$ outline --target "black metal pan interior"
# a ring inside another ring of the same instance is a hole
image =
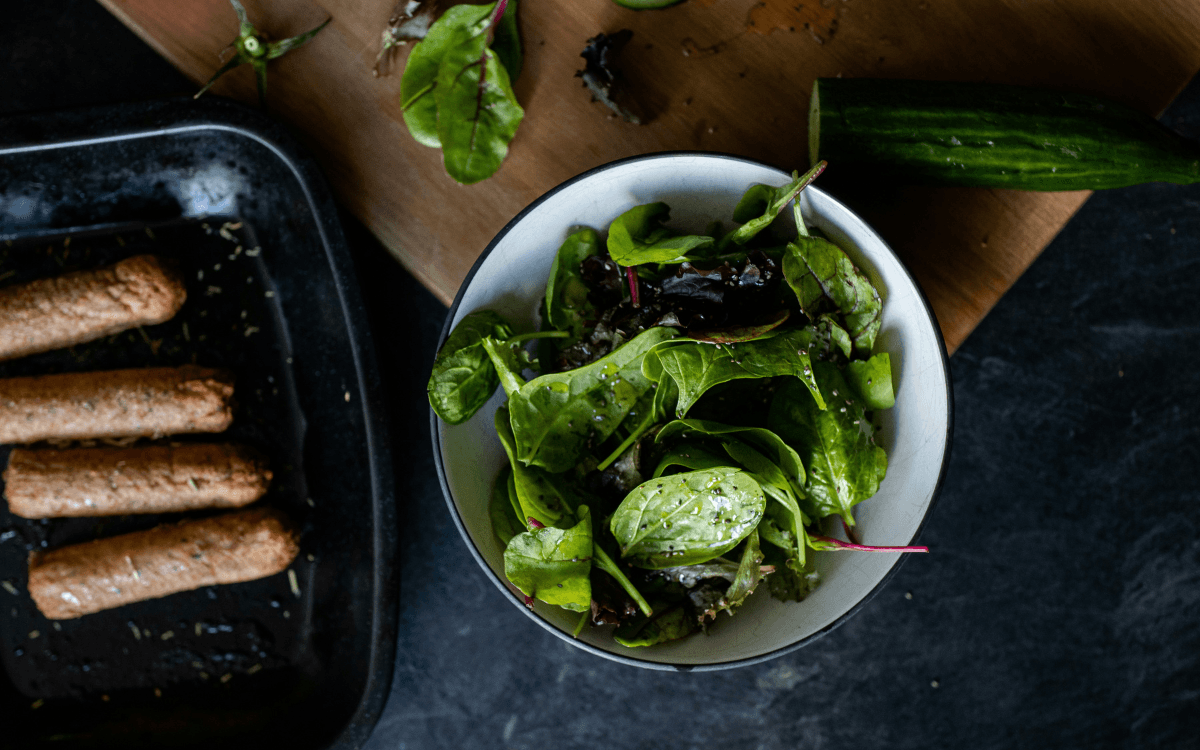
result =
[[[0,364],[0,376],[185,364],[228,367],[237,375],[235,424],[222,436],[185,436],[174,440],[233,440],[251,445],[268,455],[276,478],[264,502],[285,510],[301,529],[301,551],[290,571],[260,581],[196,590],[53,624],[38,612],[26,592],[28,552],[147,527],[177,518],[153,515],[29,522],[0,507],[0,708],[3,747],[142,746],[358,747],[366,739],[382,707],[391,678],[396,629],[395,502],[378,379],[357,287],[332,200],[315,166],[280,128],[250,110],[219,100],[189,100],[0,119],[0,286],[104,264],[149,251],[175,259],[187,283],[188,300],[174,320],[71,348]],[[8,447],[0,447],[0,466],[7,462]]]

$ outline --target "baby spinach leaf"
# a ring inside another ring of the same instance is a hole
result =
[[[665,425],[656,437],[656,443],[663,444],[680,437],[686,438],[731,436],[735,435],[761,450],[778,466],[798,495],[802,495],[805,482],[805,469],[797,452],[775,433],[767,429],[729,425],[711,421],[690,419],[692,420],[676,420]]]
[[[837,367],[828,361],[813,364],[817,381],[829,407],[819,411],[810,394],[791,381],[778,391],[769,409],[768,424],[769,428],[795,448],[803,461],[807,473],[806,496],[821,516],[839,514],[848,525],[855,524],[850,508],[875,494],[886,472],[887,458],[883,449],[875,445],[862,400],[855,399]]]
[[[729,461],[727,457],[711,452],[697,443],[684,442],[675,446],[661,458],[653,473],[653,478],[659,478],[667,469],[678,466],[691,471],[702,470],[729,466]]]
[[[526,530],[526,524],[517,518],[510,496],[510,487],[513,479],[511,467],[503,467],[494,484],[493,491],[489,503],[489,515],[494,531],[501,542],[507,545],[512,538]]]
[[[857,269],[842,250],[829,241],[814,236],[802,237],[788,245],[788,251],[783,260],[783,270],[785,278],[796,294],[803,312],[812,320],[830,306],[842,315],[856,353],[868,357],[881,324],[882,302],[877,291],[863,273]]]
[[[646,647],[683,638],[699,630],[700,626],[683,601],[664,607],[656,606],[654,616],[637,618],[617,628],[613,636],[616,642],[627,647]]]
[[[748,189],[734,209],[733,220],[743,224],[728,236],[728,240],[739,245],[743,245],[770,225],[779,214],[823,171],[827,164],[821,161],[802,176],[793,170],[793,181],[780,187],[757,184]]]
[[[607,246],[611,259],[621,266],[632,266],[647,263],[681,263],[690,259],[688,253],[713,247],[715,242],[711,237],[692,235],[684,236],[662,225],[669,217],[669,207],[664,203],[659,202],[637,206],[620,215],[609,227]]]
[[[434,93],[437,109],[437,133],[443,152],[444,165],[448,174],[461,184],[473,184],[494,175],[507,154],[508,148],[524,115],[524,111],[517,102],[507,73],[494,52],[489,48],[487,34],[481,34],[447,51],[439,66]]]
[[[511,425],[515,438],[515,459],[529,466],[539,466],[550,472],[563,472],[573,467],[586,450],[599,444],[611,434],[652,385],[642,374],[642,358],[653,346],[676,335],[672,329],[653,326],[592,364],[568,372],[547,374],[530,381],[510,396]]]
[[[568,236],[557,252],[552,263],[546,290],[545,307],[547,322],[555,329],[571,332],[571,339],[565,344],[582,338],[587,327],[587,321],[596,317],[596,310],[588,299],[589,289],[582,277],[581,264],[587,257],[601,254],[599,235],[593,230],[586,227]]]
[[[507,6],[503,15],[496,25],[492,47],[508,75],[511,82],[516,82],[523,66],[523,52],[517,18],[517,10],[518,0],[508,0]]]
[[[520,508],[520,519],[526,526],[530,517],[545,526],[553,526],[569,515],[574,504],[569,492],[550,475],[534,467],[530,467],[517,460],[514,437],[510,424],[509,407],[503,406],[497,410],[494,419],[496,431],[509,459],[513,474],[514,488]]]
[[[447,9],[429,29],[424,38],[414,46],[407,61],[401,81],[401,102],[404,120],[411,134],[422,145],[436,148],[441,146],[437,128],[437,106],[434,93],[440,66],[447,53],[473,36],[484,34],[494,6],[490,5],[456,5]]]
[[[488,401],[499,382],[499,377],[482,343],[485,337],[509,338],[512,334],[511,327],[502,317],[491,311],[483,310],[467,314],[455,327],[436,356],[427,388],[429,402],[435,413],[447,424],[456,425],[466,421]]]
[[[763,570],[762,564],[764,557],[759,544],[759,535],[756,529],[747,536],[735,577],[722,598],[711,608],[699,614],[702,621],[707,617],[715,618],[720,611],[728,611],[732,614],[735,609],[740,606],[766,576]]]
[[[748,473],[732,468],[714,468],[652,479],[644,483],[627,495],[610,520],[610,528],[621,549],[621,557],[640,567],[653,569],[706,562],[733,548],[750,532],[762,517],[765,501],[762,488]]]
[[[652,373],[659,368],[673,379],[679,391],[676,415],[682,418],[691,406],[708,390],[716,385],[736,379],[773,377],[784,375],[794,375],[811,388],[814,398],[821,398],[813,378],[809,350],[814,340],[812,331],[807,329],[793,329],[780,334],[747,342],[723,345],[712,345],[686,341],[657,348],[654,353],[656,359],[647,366]]]
[[[891,408],[895,402],[891,378],[890,355],[884,352],[875,355],[865,361],[851,361],[844,371],[844,377],[853,390],[863,401],[868,409],[879,410]]]
[[[590,515],[584,512],[587,506],[580,506],[580,522],[570,528],[562,529],[548,526],[519,534],[508,543],[503,557],[506,578],[525,595],[573,611],[582,612],[590,608],[591,598],[590,574],[593,543]]]

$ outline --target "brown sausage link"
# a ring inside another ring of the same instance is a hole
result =
[[[0,443],[32,443],[40,440],[121,437],[160,437],[173,434],[224,431],[232,421],[233,377],[228,371],[186,365],[178,368],[149,368],[0,379]]]
[[[299,552],[297,537],[283,513],[266,507],[232,512],[201,520],[192,520],[30,555],[29,591],[39,610],[49,619],[68,619],[135,602],[212,585],[250,581],[284,571]]]
[[[185,444],[174,446],[155,446],[124,448],[79,448],[63,450],[13,449],[3,476],[8,507],[14,515],[30,519],[177,512],[207,508],[232,508],[251,504],[265,493],[272,476],[263,458],[250,448],[229,444]]]
[[[186,290],[180,275],[162,260],[152,255],[142,255],[126,259],[113,265],[10,286],[0,290],[0,361],[79,344],[139,326],[161,323],[173,317],[186,300]]]

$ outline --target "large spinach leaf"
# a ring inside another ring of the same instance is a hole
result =
[[[596,317],[596,310],[588,299],[589,290],[582,277],[581,264],[587,257],[601,254],[599,235],[593,230],[586,227],[568,236],[557,252],[551,266],[545,297],[546,321],[555,329],[570,332],[572,341],[581,339],[587,327],[588,320]]]
[[[503,557],[506,578],[525,595],[572,611],[583,612],[590,608],[591,598],[590,574],[593,543],[591,519],[586,506],[580,506],[580,521],[570,528],[562,529],[548,526],[519,534],[508,543]]]
[[[896,403],[892,385],[890,358],[888,353],[884,352],[875,355],[865,361],[850,361],[844,371],[844,376],[850,386],[863,401],[868,409],[879,410],[891,408]]]
[[[676,335],[672,329],[653,326],[592,364],[568,372],[547,374],[530,381],[510,396],[511,423],[516,445],[515,459],[529,466],[539,466],[551,472],[563,472],[573,467],[584,452],[599,444],[611,434],[652,385],[642,374],[642,358],[653,346]]]
[[[436,356],[427,388],[429,402],[435,413],[448,424],[456,425],[466,421],[488,401],[499,382],[499,377],[483,345],[483,338],[490,337],[506,339],[512,335],[511,327],[501,316],[491,311],[483,310],[468,314],[455,327]]]
[[[794,171],[792,182],[779,187],[757,184],[750,187],[742,197],[734,210],[733,220],[743,224],[728,236],[725,241],[743,245],[770,225],[779,214],[824,170],[826,163],[821,161],[802,176]]]
[[[803,461],[807,474],[806,495],[821,516],[838,514],[850,525],[855,524],[850,508],[875,494],[886,472],[887,461],[885,452],[875,444],[862,401],[854,397],[837,367],[829,362],[816,362],[813,371],[829,408],[820,411],[809,393],[794,382],[789,382],[778,391],[769,409],[768,422],[769,428],[795,448]]]
[[[620,215],[609,227],[607,246],[610,256],[620,266],[631,266],[649,263],[681,263],[693,258],[689,253],[713,247],[715,242],[712,237],[696,235],[682,235],[662,225],[669,217],[669,207],[664,203],[659,202],[637,206]]]
[[[815,399],[822,398],[812,374],[812,364],[809,352],[815,338],[810,329],[793,329],[775,335],[741,343],[713,345],[686,341],[676,342],[658,347],[648,357],[642,372],[652,379],[665,373],[673,380],[679,392],[676,415],[682,418],[694,403],[713,386],[736,379],[759,378],[793,375],[810,388]]]
[[[789,245],[783,260],[783,270],[785,278],[796,294],[803,312],[813,320],[830,307],[841,313],[855,350],[860,356],[869,356],[881,323],[882,304],[879,294],[864,274],[856,268],[843,251],[831,242],[814,236],[802,236]]]
[[[751,531],[762,517],[765,501],[763,490],[751,475],[734,468],[714,468],[652,479],[644,483],[627,495],[610,520],[610,528],[621,550],[621,557],[640,567],[653,569],[706,562],[733,548]]]

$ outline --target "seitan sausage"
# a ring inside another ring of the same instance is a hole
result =
[[[9,509],[15,515],[29,519],[176,512],[208,508],[233,508],[251,504],[265,493],[272,476],[263,458],[250,448],[229,444],[185,444],[174,446],[154,446],[125,448],[13,449],[3,476]]]
[[[130,437],[160,437],[173,434],[224,431],[232,421],[233,377],[228,371],[186,365],[178,368],[149,368],[11,378],[0,380],[0,443],[32,443],[40,440]]]
[[[186,300],[186,290],[180,275],[160,258],[152,255],[140,255],[119,262],[113,265],[0,288],[0,361],[79,344],[139,326],[162,323],[173,317]]]
[[[29,564],[29,592],[39,610],[50,620],[71,619],[110,608],[211,585],[249,581],[279,573],[288,567],[299,551],[296,535],[283,513],[266,507],[232,512],[200,520],[190,520],[105,539],[70,546],[45,553],[32,552]]]

